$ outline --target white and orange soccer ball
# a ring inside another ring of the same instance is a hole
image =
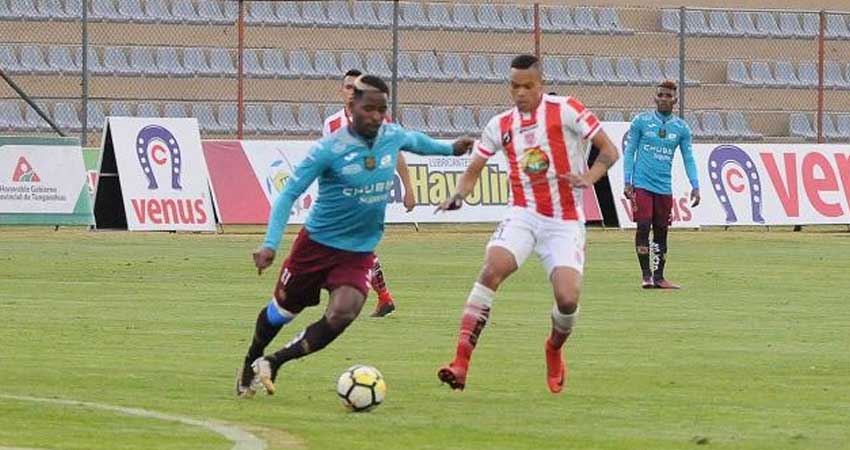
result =
[[[337,393],[346,407],[351,410],[357,412],[363,412],[368,411],[381,404],[385,399],[387,387],[384,379],[381,373],[374,367],[363,365],[356,365],[349,368],[340,375],[337,386]]]

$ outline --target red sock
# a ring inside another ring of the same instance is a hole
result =
[[[378,303],[381,305],[393,302],[393,299],[386,285],[381,265],[377,257],[376,256],[374,266],[372,270],[372,286],[374,290],[378,295]]]
[[[490,312],[490,308],[486,306],[475,303],[468,302],[465,307],[460,329],[455,359],[453,365],[460,366],[465,369],[468,368],[469,362],[480,335],[488,320]]]

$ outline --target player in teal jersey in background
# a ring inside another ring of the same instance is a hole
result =
[[[260,384],[272,395],[275,390],[274,382],[281,364],[320,350],[337,338],[359,314],[368,295],[375,248],[383,235],[385,212],[400,150],[426,155],[464,155],[471,149],[474,140],[462,137],[452,144],[439,143],[422,133],[407,130],[399,125],[384,123],[389,90],[385,82],[376,76],[362,75],[355,82],[355,93],[351,105],[352,121],[346,129],[316,142],[309,154],[298,166],[274,204],[264,242],[254,256],[255,265],[260,273],[272,264],[294,201],[318,178],[318,197],[281,270],[272,299],[259,313],[252,342],[237,380],[237,396],[248,397],[253,396]],[[300,332],[288,345],[264,357],[262,352],[285,324],[293,320],[304,308],[318,305],[321,288],[330,291],[329,303],[323,316]]]
[[[632,121],[628,134],[628,140],[624,155],[624,196],[632,202],[633,218],[637,224],[635,246],[642,273],[642,288],[678,289],[680,287],[664,279],[664,271],[666,262],[668,229],[671,223],[672,195],[672,164],[677,146],[681,153],[688,178],[692,187],[690,198],[694,207],[700,203],[698,177],[692,149],[690,128],[684,120],[672,114],[673,107],[677,102],[677,87],[675,81],[667,80],[657,85],[655,98],[656,110],[641,113]],[[651,228],[653,242],[650,249],[649,236]]]

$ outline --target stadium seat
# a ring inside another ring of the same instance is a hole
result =
[[[549,9],[549,19],[552,25],[560,32],[575,33],[580,31],[578,27],[575,23],[568,7],[564,6],[556,6]]]
[[[197,9],[197,13],[200,20],[213,25],[229,25],[235,23],[232,19],[225,17],[218,3],[219,2],[207,1],[198,2]]]
[[[705,139],[710,137],[702,128],[698,116],[695,112],[691,111],[686,111],[684,115],[684,119],[690,128],[691,129],[692,139]]]
[[[419,72],[420,76],[432,81],[450,81],[452,77],[443,72],[435,55],[431,52],[418,52],[416,55],[416,66]]]
[[[798,76],[802,87],[810,88],[818,86],[819,80],[818,70],[816,64],[812,62],[800,62],[798,69]]]
[[[337,64],[335,55],[329,51],[323,50],[317,50],[315,57],[315,71],[319,77],[330,79],[335,79],[339,77],[341,72],[340,68]]]
[[[513,55],[503,54],[497,54],[493,56],[493,71],[495,75],[501,80],[506,80],[509,78],[510,70],[510,65]]]
[[[199,124],[200,130],[213,133],[222,133],[228,131],[217,120],[210,104],[206,103],[194,103],[192,106],[192,112],[191,117],[195,117]]]
[[[218,74],[214,71],[211,68],[207,61],[207,58],[204,49],[200,48],[186,48],[184,51],[184,67],[193,74],[200,76],[217,76]]]
[[[566,71],[570,81],[574,81],[583,84],[601,84],[602,80],[596,79],[591,73],[584,58],[578,57],[568,57],[566,63]]]
[[[366,53],[365,64],[367,73],[374,74],[383,78],[388,79],[393,75],[384,55],[377,51],[370,51]]]
[[[479,4],[478,11],[478,21],[487,29],[491,31],[503,32],[510,31],[511,27],[503,22],[495,5],[486,3],[482,4]]]
[[[125,17],[118,12],[114,3],[110,0],[91,0],[91,14],[89,15],[89,19],[95,21],[107,21],[124,22],[129,21],[129,18]],[[31,0],[27,0],[28,3]]]
[[[464,81],[468,81],[473,79],[467,71],[462,58],[460,54],[450,52],[443,55],[443,65],[444,73],[448,76],[450,80]]]
[[[206,20],[199,16],[191,0],[172,0],[172,14],[175,20],[179,20],[185,24],[202,24]]]
[[[850,140],[850,114],[841,114],[836,116],[835,125],[836,123],[836,128],[842,139],[846,140]]]
[[[163,117],[174,118],[182,118],[189,117],[184,104],[180,103],[169,103],[164,106],[163,113]]]
[[[90,129],[95,130],[102,130],[105,124],[105,115],[103,106],[100,102],[89,101],[86,108],[87,114],[86,120],[87,120],[86,126]]]
[[[762,37],[766,36],[764,33],[756,29],[754,22],[749,12],[741,11],[732,11],[732,17],[734,29],[746,36],[753,37]]]
[[[709,27],[714,35],[728,37],[736,37],[743,36],[742,32],[733,28],[729,20],[729,17],[727,11],[717,10],[709,11]]]
[[[20,65],[28,72],[35,75],[51,74],[54,71],[48,66],[40,47],[36,45],[23,45],[20,50]]]
[[[490,65],[490,60],[486,55],[480,54],[470,54],[468,60],[468,66],[470,78],[472,80],[487,82],[501,81],[502,77],[496,74],[494,74]],[[544,66],[545,62],[546,58],[544,58]]]
[[[785,36],[777,24],[775,16],[769,12],[761,11],[753,13],[755,16],[755,21],[756,29],[761,33],[767,36],[774,37],[793,37],[791,36]]]
[[[296,120],[290,104],[284,103],[276,103],[272,105],[271,114],[271,122],[273,126],[273,130],[280,133],[299,133],[300,127]]]
[[[688,35],[707,36],[715,35],[714,33],[709,27],[706,21],[704,12],[700,10],[685,10],[686,31]]]
[[[153,21],[150,17],[145,14],[142,8],[140,0],[117,0],[117,13],[125,19],[125,20],[136,23],[152,23]]]
[[[538,17],[540,29],[545,33],[556,33],[561,31],[558,27],[553,24],[550,16],[551,12],[551,8],[545,7],[540,7],[539,10],[539,17]],[[528,18],[529,26],[533,28],[534,21],[533,11],[528,11]]]
[[[114,102],[110,104],[109,111],[109,117],[134,117],[134,115],[129,104],[122,102]]]
[[[293,78],[297,76],[291,71],[286,63],[282,50],[278,49],[263,49],[262,54],[262,64],[264,69],[280,79]]]
[[[775,78],[777,82],[782,83],[782,85],[790,87],[801,87],[802,83],[798,79],[793,64],[788,61],[779,61],[775,63]]]
[[[50,45],[47,50],[47,64],[54,73],[60,73],[64,75],[81,73],[79,66],[76,65],[71,55],[69,47],[63,46],[58,46]]]
[[[389,26],[392,26],[394,13],[393,8],[392,2],[378,1],[377,6],[376,14],[379,22],[381,24],[381,28],[385,28]]]
[[[447,136],[456,135],[457,132],[451,122],[448,108],[443,106],[432,106],[427,109],[427,125],[426,132],[433,133],[442,136]]]
[[[412,130],[425,131],[428,127],[425,118],[420,107],[415,106],[400,107],[401,123],[405,128]]]
[[[265,1],[260,1],[258,2],[248,2],[244,4],[245,8],[244,12],[245,16],[245,22],[248,24],[288,24],[288,22],[282,22],[278,16],[276,15],[273,3]],[[291,4],[295,7],[295,2]],[[200,2],[204,4],[209,2]]]
[[[850,83],[846,80],[844,78],[841,67],[837,61],[824,61],[824,87],[843,89],[850,88]]]
[[[343,1],[332,1],[327,3],[327,14],[330,25],[336,27],[353,28],[358,26],[352,16],[348,6],[349,2]]]
[[[30,105],[24,105],[25,115],[24,113],[25,129],[29,130],[42,131],[52,130],[52,128]],[[52,118],[49,109],[47,105],[39,102],[38,106],[47,116]]]
[[[815,140],[817,137],[816,131],[812,127],[808,118],[805,114],[797,113],[792,113],[789,117],[789,134],[793,137],[801,137],[807,140]]]
[[[830,114],[822,114],[823,126],[823,134],[827,141],[835,141],[842,140],[843,138],[836,128],[833,122],[832,118]]]
[[[313,66],[307,53],[302,50],[291,50],[289,54],[289,66],[291,71],[297,78],[312,79],[320,78]]]
[[[820,21],[819,15],[815,13],[801,13],[801,23],[802,33],[801,37],[812,38],[819,35]]]
[[[18,103],[13,101],[0,101],[0,130],[19,130],[27,127],[26,123],[21,113]]]
[[[466,107],[459,106],[452,109],[452,122],[456,131],[460,133],[473,134],[480,133],[481,129],[476,124],[472,110]]]
[[[603,33],[605,32],[596,21],[594,10],[588,7],[579,6],[574,9],[574,18],[575,24],[579,30],[585,33]]]
[[[432,29],[453,30],[464,29],[461,27],[453,21],[450,13],[447,4],[443,3],[428,3],[428,17],[430,25]]]
[[[10,74],[17,74],[24,73],[27,71],[20,63],[16,55],[13,47],[6,45],[0,46],[0,69]]]
[[[609,58],[605,57],[592,57],[591,64],[591,70],[593,77],[604,82],[605,84],[616,85],[624,85],[628,84],[628,81],[615,72]]]
[[[731,111],[727,113],[726,120],[727,126],[731,132],[736,134],[739,137],[746,140],[760,140],[764,137],[759,133],[754,132],[750,127],[744,115],[739,111]]]
[[[414,29],[435,29],[433,25],[428,18],[423,7],[422,3],[416,2],[406,2],[402,3],[399,3],[399,19],[401,28]]]
[[[615,9],[609,7],[605,7],[598,10],[598,22],[600,29],[611,34],[633,34],[634,31],[623,26]]]
[[[785,12],[779,14],[779,19],[778,26],[783,36],[790,37],[795,37],[799,38],[803,37],[807,37],[804,33],[800,23],[799,17],[797,13]]]
[[[365,66],[360,57],[357,53],[349,51],[340,53],[340,65],[341,71],[337,74],[335,78],[341,77],[342,72],[352,69],[356,69],[361,71],[365,71]]]
[[[299,2],[291,2],[286,1],[282,2],[276,2],[275,15],[274,23],[277,24],[294,26],[298,27],[303,26],[313,26],[312,19],[303,17],[298,7]]]
[[[184,67],[181,63],[178,57],[177,50],[173,47],[157,47],[155,51],[155,57],[156,65],[159,71],[170,76],[179,77],[185,77],[192,76],[192,71]]]
[[[603,117],[603,121],[608,122],[624,122],[625,118],[623,115],[622,111],[613,111],[609,110],[604,113]]]
[[[243,54],[243,69],[246,76],[256,78],[274,78],[275,74],[266,70],[262,65],[256,49],[244,49]]]
[[[727,62],[727,82],[734,84],[740,84],[746,86],[756,86],[759,84],[751,79],[747,67],[743,61],[735,60]]]
[[[152,118],[160,117],[160,113],[159,109],[156,105],[149,103],[140,103],[137,107],[136,117],[154,117]]]
[[[481,108],[478,112],[478,127],[481,131],[486,127],[492,117],[493,117],[500,112],[494,108]]]
[[[533,19],[532,12],[523,6],[522,10],[519,6],[511,4],[502,5],[502,20],[508,29],[515,31],[531,31],[533,24]],[[542,16],[542,7],[540,10]],[[527,19],[528,16],[531,20]]]
[[[470,30],[470,31],[483,30],[488,28],[477,19],[472,5],[468,4],[455,4],[452,17],[455,24],[459,29]]]
[[[223,15],[228,24],[234,24],[238,19],[238,2],[228,1],[223,1]]]
[[[75,18],[67,13],[60,0],[37,0],[35,6],[40,16],[50,20],[63,21],[76,19]],[[0,10],[2,10],[4,6],[0,6]],[[3,1],[0,1],[0,5],[2,5]]]
[[[130,66],[135,73],[142,74],[146,76],[163,76],[167,75],[167,72],[161,70],[155,62],[149,47],[132,47],[130,50]]]
[[[616,70],[619,76],[624,79],[627,80],[630,85],[653,85],[659,82],[657,79],[649,79],[641,75],[636,66],[634,60],[630,57],[618,57],[616,65]]]
[[[782,82],[775,80],[771,71],[768,63],[763,61],[753,61],[750,66],[751,78],[755,86],[774,87],[783,87]]]
[[[668,9],[661,9],[661,25],[663,30],[679,34],[681,25],[680,16],[680,12],[676,10]],[[686,29],[686,35],[689,30]]]
[[[237,128],[238,116],[237,106],[232,103],[220,104],[218,110],[218,122],[225,131],[226,132],[231,133],[235,132]]]
[[[410,81],[420,81],[424,79],[417,71],[414,64],[412,54],[405,52],[399,52],[398,59],[398,78]]]
[[[66,16],[74,20],[81,19],[82,15],[82,0],[64,0],[64,8]]]
[[[243,131],[250,133],[272,133],[276,131],[276,129],[270,121],[266,108],[263,104],[248,104],[245,106],[244,117]]]
[[[145,21],[149,22],[166,23],[180,23],[180,20],[175,18],[171,13],[165,1],[166,0],[146,0],[144,3],[144,11]]]
[[[306,23],[322,27],[327,27],[332,25],[331,20],[326,15],[324,7],[324,2],[318,2],[310,1],[302,3],[302,16]]]
[[[825,35],[827,38],[838,39],[846,39],[850,38],[850,30],[848,30],[847,24],[844,15],[836,14],[826,14],[826,26]]]
[[[641,58],[639,64],[641,76],[645,79],[650,80],[652,84],[655,84],[666,78],[659,65],[657,60],[650,58]]]
[[[734,138],[736,134],[728,130],[724,124],[722,116],[717,111],[707,111],[702,114],[702,123],[704,130],[709,134],[721,138]]]
[[[543,72],[544,78],[547,82],[555,84],[564,84],[576,80],[571,80],[564,68],[563,63],[560,57],[553,55],[549,55],[544,57],[543,58]]]
[[[315,104],[311,104],[301,104],[298,113],[298,123],[301,127],[301,131],[308,134],[321,134],[323,126],[323,121],[318,108]]]
[[[377,17],[373,2],[369,1],[358,1],[353,3],[353,20],[356,26],[376,29],[383,28]]]
[[[76,109],[73,105],[66,103],[60,103],[62,102],[54,104],[54,121],[59,128],[68,131],[79,131],[83,128]]]
[[[87,54],[87,61],[86,61],[88,72],[93,75],[110,75],[114,74],[109,68],[105,67],[101,64],[101,60],[96,50],[93,46],[89,46]],[[82,69],[83,62],[82,61],[82,47],[75,47],[75,60],[77,65]]]

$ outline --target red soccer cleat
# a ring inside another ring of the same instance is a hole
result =
[[[654,283],[655,288],[660,289],[678,289],[682,288],[679,285],[671,283],[668,280],[662,279],[658,280],[655,280]]]
[[[453,363],[438,370],[438,377],[442,382],[447,384],[454,390],[463,390],[465,387],[465,381],[467,373],[466,369],[458,366]]]
[[[549,389],[553,394],[557,394],[561,392],[565,383],[567,371],[566,365],[560,348],[555,348],[551,347],[548,338],[545,344],[545,354],[547,366],[547,384]]]
[[[644,289],[650,289],[655,288],[655,284],[652,277],[650,276],[648,277],[643,277],[641,287]]]

